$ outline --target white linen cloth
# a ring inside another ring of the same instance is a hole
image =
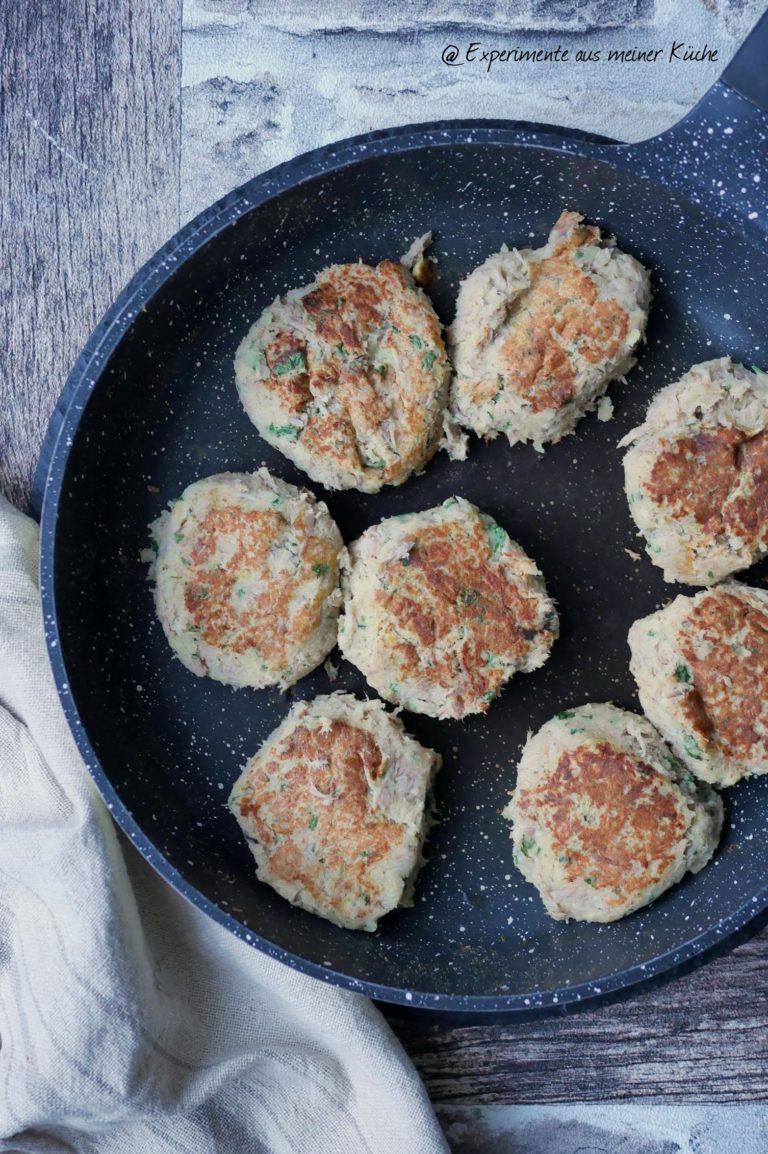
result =
[[[37,580],[38,527],[0,496],[0,1150],[17,1154],[193,1154],[444,1154],[447,1148],[418,1076],[380,1014],[367,999],[299,974],[242,943],[175,893],[117,832],[78,754],[59,704],[45,654]]]

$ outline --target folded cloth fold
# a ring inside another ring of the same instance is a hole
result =
[[[431,1154],[448,1150],[417,1074],[376,1008],[366,999],[305,976],[247,946],[192,906],[161,879],[117,831],[80,758],[61,710],[45,653],[37,579],[37,525],[0,498],[0,1149],[14,1154],[67,1151],[83,1154],[206,1154],[220,1151],[289,1154]]]

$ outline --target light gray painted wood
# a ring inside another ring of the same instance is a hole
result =
[[[54,0],[48,3],[13,3],[3,5],[0,44],[2,155],[0,162],[0,267],[4,270],[0,321],[0,487],[18,503],[24,504],[47,422],[67,374],[87,336],[122,286],[178,225],[180,42],[180,0],[109,0]]]

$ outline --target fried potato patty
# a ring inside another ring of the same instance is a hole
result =
[[[434,717],[454,718],[485,711],[514,673],[538,668],[546,659],[558,631],[558,617],[537,566],[492,518],[462,498],[451,498],[442,505],[426,511],[390,518],[368,529],[349,549],[343,562],[342,585],[345,602],[339,625],[339,644],[345,656],[362,671],[368,681],[386,700]]]
[[[335,644],[338,612],[340,608],[339,561],[344,542],[324,503],[316,501],[310,493],[278,479],[262,468],[255,474],[221,474],[194,482],[151,527],[154,553],[150,574],[154,578],[156,611],[168,641],[184,665],[193,672],[235,686],[289,686],[320,664]]]
[[[561,712],[527,740],[518,769],[517,784],[504,816],[513,822],[514,861],[522,873],[538,890],[552,918],[602,922],[618,920],[652,901],[690,871],[698,872],[712,856],[718,842],[722,823],[722,804],[718,795],[687,772],[647,719],[606,704],[590,704]]]
[[[248,841],[257,865],[257,876],[293,904],[345,928],[375,931],[378,919],[400,904],[411,904],[411,885],[422,862],[421,851],[428,819],[427,806],[428,789],[440,762],[439,756],[407,735],[400,719],[388,713],[380,701],[360,701],[347,694],[335,694],[297,703],[246,767],[233,789],[228,802]]]
[[[461,285],[454,322],[447,333],[455,371],[451,386],[450,408],[458,423],[488,438],[503,432],[512,444],[529,440],[537,444],[559,441],[601,397],[612,379],[623,376],[635,363],[632,353],[644,333],[651,296],[648,273],[637,260],[615,247],[615,241],[603,239],[598,228],[584,224],[579,213],[563,212],[543,249],[502,250],[474,270]]]
[[[646,549],[652,561],[663,569],[665,580],[707,586],[751,565],[768,550],[768,375],[758,369],[751,372],[726,357],[696,365],[680,379],[660,391],[650,403],[644,423],[621,440],[620,447],[630,446],[624,458],[625,487],[631,514],[646,541]]]
[[[689,769],[700,778],[721,787],[731,785],[744,777],[768,773],[768,592],[731,581],[691,597],[678,596],[663,609],[635,622],[630,630],[631,670],[637,683],[641,705],[648,716]]]
[[[312,284],[276,300],[263,313],[239,347],[235,361],[237,388],[246,412],[264,438],[318,482],[332,489],[357,489],[374,493],[386,484],[399,485],[433,456],[441,439],[447,399],[449,368],[438,319],[430,302],[401,263],[383,260],[376,268],[363,264],[334,265],[322,271]]]

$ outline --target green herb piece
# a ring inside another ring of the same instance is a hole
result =
[[[688,755],[695,760],[701,760],[701,751],[697,742],[692,735],[688,734],[684,737],[683,748]]]
[[[340,342],[335,346],[342,360],[346,362],[349,358],[349,353],[345,346],[342,342]]]
[[[535,844],[535,840],[527,836],[523,836],[520,843],[520,852],[527,857],[530,850],[534,848]]]
[[[277,363],[272,370],[273,374],[278,375],[285,375],[297,370],[302,371],[306,369],[306,363],[304,355],[301,351],[295,351],[289,355],[286,359]]]
[[[677,681],[686,683],[690,682],[691,678],[690,671],[686,665],[681,663],[676,666],[675,673]]]
[[[174,539],[177,544],[184,540],[184,533],[178,532],[174,532]]]
[[[155,539],[151,539],[149,547],[156,556],[159,552],[159,547],[158,543]]]
[[[505,530],[493,521],[487,528],[492,557],[502,550],[508,540],[508,536]]]
[[[364,892],[360,892],[358,896],[359,900],[363,902],[366,906],[370,906],[370,896]]]
[[[283,437],[295,442],[299,435],[299,429],[293,425],[275,425],[271,422],[268,426],[268,431],[273,435],[279,438]]]
[[[308,830],[315,830],[318,824],[318,818],[317,814],[311,813],[308,823]]]
[[[407,555],[400,559],[400,564],[406,567],[410,565],[410,557]]]
[[[576,711],[570,710],[564,710],[555,714],[556,719],[563,720],[570,719],[574,717]]]
[[[318,577],[324,577],[329,571],[329,566],[325,563],[313,563],[312,568],[313,574]]]
[[[592,877],[587,876],[589,877],[584,877],[584,880],[586,884],[592,887],[596,886],[595,885],[595,879]]]
[[[421,339],[418,335],[412,333],[408,335],[408,339],[413,346],[417,349],[421,349],[423,347],[423,343]]]
[[[560,864],[569,865],[572,859],[567,853],[563,852],[558,854],[557,860]]]
[[[469,588],[464,588],[459,595],[459,600],[466,606],[472,606],[478,599],[479,595],[476,590]]]
[[[425,370],[430,370],[433,366],[437,358],[436,352],[432,351],[427,351],[423,354],[422,361],[422,365]]]

